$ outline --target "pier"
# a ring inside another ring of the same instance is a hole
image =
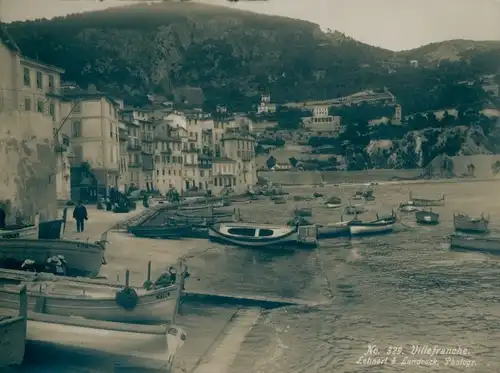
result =
[[[318,302],[299,299],[273,296],[260,296],[242,295],[192,291],[184,291],[181,297],[182,303],[189,301],[200,301],[215,304],[219,304],[234,305],[246,307],[257,307],[265,309],[272,309],[287,306],[315,306],[323,304],[323,302]]]

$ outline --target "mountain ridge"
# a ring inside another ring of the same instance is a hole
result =
[[[231,101],[235,109],[248,110],[262,92],[270,92],[275,102],[306,99],[323,99],[341,96],[365,89],[388,87],[405,103],[413,98],[404,98],[409,84],[424,94],[443,80],[443,70],[437,71],[442,50],[459,56],[451,61],[468,63],[472,56],[483,53],[481,69],[454,65],[445,71],[454,80],[476,79],[481,73],[489,73],[498,68],[488,59],[500,50],[500,43],[477,42],[478,50],[468,41],[436,43],[405,52],[396,52],[362,43],[339,32],[324,33],[318,24],[292,18],[259,14],[242,10],[196,3],[154,3],[150,5],[133,5],[42,20],[10,23],[8,29],[23,52],[28,56],[64,68],[67,72],[65,78],[83,84],[96,83],[98,88],[132,99],[150,92],[170,94],[174,87],[189,85],[203,88],[211,106]],[[410,59],[420,60],[431,69],[413,69],[408,64]],[[387,66],[397,64],[398,74],[393,74]]]

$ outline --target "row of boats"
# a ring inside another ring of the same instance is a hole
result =
[[[142,286],[131,286],[130,273],[126,271],[124,284],[96,278],[102,265],[106,264],[105,255],[107,240],[107,231],[98,242],[60,239],[44,239],[39,233],[41,224],[36,223],[31,226],[8,227],[0,233],[0,343],[0,367],[20,363],[23,357],[25,340],[75,347],[101,353],[159,359],[170,368],[176,349],[184,343],[187,334],[182,328],[173,324],[179,304],[187,269],[184,265],[178,273],[178,268],[170,267],[168,271],[155,280],[151,281],[151,262],[148,266],[148,277]],[[5,328],[9,333],[1,333]]]

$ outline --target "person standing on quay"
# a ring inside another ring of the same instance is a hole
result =
[[[84,221],[89,219],[88,218],[86,207],[81,204],[81,202],[78,202],[78,204],[75,208],[73,212],[73,217],[76,221],[77,228],[77,232],[83,232],[84,230]]]

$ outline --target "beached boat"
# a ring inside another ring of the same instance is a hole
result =
[[[27,324],[27,303],[26,286],[16,289],[16,295],[18,298],[19,307],[17,313],[9,314],[5,315],[0,312],[0,369],[21,364],[24,358],[25,351]],[[2,291],[0,287],[0,298]]]
[[[142,325],[93,320],[77,317],[56,316],[32,312],[28,312],[27,333],[27,340],[37,345],[52,346],[57,346],[61,351],[70,350],[92,353],[92,356],[124,358],[131,363],[136,362],[140,363],[151,362],[151,366],[166,368],[173,359],[177,348],[182,346],[187,337],[187,333],[182,327],[175,325]],[[14,314],[14,310],[2,309],[0,315]],[[161,370],[165,372],[170,372],[170,370]]]
[[[317,234],[319,239],[333,237],[337,236],[350,235],[350,229],[349,225],[354,219],[344,220],[342,216],[340,222],[331,223],[324,225],[317,225],[318,232]]]
[[[440,199],[430,199],[414,198],[412,197],[412,193],[410,191],[409,196],[409,200],[405,202],[403,202],[400,206],[410,205],[413,206],[423,207],[440,206],[444,206],[445,204],[445,198],[444,193]]]
[[[277,196],[277,197],[272,199],[274,202],[274,204],[286,204],[287,202],[287,200],[282,196]]]
[[[439,224],[439,214],[432,212],[432,208],[430,211],[423,210],[421,211],[417,211],[415,214],[416,219],[417,223],[421,224],[430,225],[435,225]]]
[[[230,217],[238,213],[238,209],[229,207],[224,208],[219,208],[215,209],[211,208],[209,209],[184,211],[184,210],[175,211],[175,216],[186,217],[204,217],[208,218],[217,217]]]
[[[484,236],[471,235],[455,234],[451,234],[450,237],[450,248],[456,248],[470,250],[484,251],[491,252],[495,252],[500,253],[500,237]]]
[[[37,234],[37,225],[10,225],[0,230],[0,239],[25,238],[23,237],[36,236]]]
[[[366,221],[354,220],[349,224],[350,232],[352,236],[356,235],[384,233],[391,232],[396,222],[396,217],[393,211],[391,215],[387,216],[379,217],[378,214],[376,220],[370,221]]]
[[[474,233],[487,233],[489,230],[490,215],[485,219],[483,212],[480,217],[472,217],[464,213],[454,213],[453,217],[454,227],[456,231]]]
[[[408,212],[406,213],[413,212],[421,211],[424,209],[421,207],[416,207],[418,206],[400,204],[399,209],[402,212]]]
[[[140,323],[169,322],[173,313],[179,288],[176,284],[164,287],[160,287],[149,290],[143,289],[134,289],[130,287],[116,284],[100,284],[71,281],[66,278],[56,278],[49,280],[27,281],[23,283],[27,286],[28,300],[28,309],[34,312],[51,315],[83,317],[88,319],[121,322]],[[0,304],[6,308],[16,309],[20,306],[17,294],[10,285],[4,285],[0,294]]]
[[[81,240],[37,239],[26,239],[22,238],[14,239],[0,239],[0,267],[11,269],[20,269],[25,260],[31,260],[38,264],[45,264],[48,259],[55,256],[63,256],[66,263],[66,274],[70,276],[78,276],[95,277],[99,272],[102,265],[106,263],[104,256],[107,240],[108,231],[101,235],[100,241],[92,242]]]
[[[274,246],[278,247],[289,246],[295,246],[304,243],[305,239],[309,238],[310,234],[306,233],[310,226],[298,226],[294,227],[263,224],[241,223],[222,223],[209,227],[209,236],[210,240],[242,246],[257,247],[265,247]],[[318,233],[314,232],[314,239]]]
[[[358,204],[354,205],[350,204],[351,205],[346,206],[344,210],[344,213],[350,215],[361,214],[367,211],[367,209],[363,206]]]
[[[311,217],[313,213],[312,210],[312,208],[306,207],[299,207],[301,208],[296,208],[294,211],[295,216],[300,217]]]
[[[143,225],[131,227],[128,228],[128,232],[138,237],[147,238],[151,238],[170,239],[168,238],[176,239],[184,237],[190,237],[192,233],[193,229],[193,225],[181,224],[166,224],[164,225]]]
[[[329,198],[325,201],[325,207],[330,208],[340,208],[342,204],[342,200],[338,197],[334,196]]]

